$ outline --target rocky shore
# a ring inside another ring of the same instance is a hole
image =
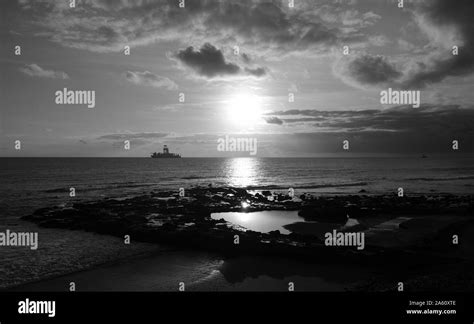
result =
[[[42,208],[22,218],[44,227],[61,228],[75,230],[82,230],[122,237],[129,235],[131,240],[219,252],[225,256],[240,255],[276,255],[318,262],[370,262],[376,264],[399,263],[401,259],[411,264],[426,264],[435,261],[427,254],[420,255],[417,251],[421,248],[429,251],[429,241],[441,235],[446,238],[462,224],[474,221],[474,197],[446,195],[440,196],[411,196],[399,197],[395,195],[371,196],[362,194],[354,195],[318,197],[306,194],[291,197],[284,194],[267,191],[250,191],[240,188],[193,187],[186,190],[183,196],[177,191],[155,191],[145,195],[120,199],[108,198],[96,201],[83,203],[72,203],[66,206]],[[348,218],[369,219],[383,215],[389,219],[408,214],[421,218],[427,215],[458,215],[462,221],[452,223],[433,232],[431,236],[425,239],[426,246],[410,246],[402,249],[382,247],[369,242],[363,252],[350,247],[327,247],[321,239],[308,233],[295,231],[286,236],[277,231],[263,233],[247,230],[223,220],[211,219],[211,213],[222,212],[251,212],[264,210],[296,210],[310,224],[316,222],[335,222],[344,223]]]

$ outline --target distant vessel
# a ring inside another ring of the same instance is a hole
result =
[[[168,148],[167,145],[164,145],[163,149],[163,153],[157,153],[155,152],[151,154],[151,157],[154,158],[181,158],[180,154],[170,153]]]
[[[421,158],[427,158],[427,155],[423,154],[422,154]]]

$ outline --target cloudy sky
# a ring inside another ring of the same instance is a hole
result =
[[[1,85],[0,156],[145,156],[166,144],[184,156],[224,156],[217,149],[217,139],[226,136],[258,138],[258,156],[320,156],[342,154],[342,140],[349,140],[351,154],[410,154],[450,152],[452,139],[459,140],[461,152],[474,152],[474,21],[474,0],[440,1],[404,1],[403,9],[398,7],[398,1],[370,0],[294,0],[294,7],[289,7],[288,0],[265,1],[187,0],[183,9],[179,7],[180,0],[76,0],[76,6],[71,9],[70,0],[1,1],[0,57]],[[64,88],[71,90],[95,90],[96,105],[93,109],[83,105],[61,105],[55,103],[55,92]],[[421,91],[421,106],[380,104],[380,92],[388,88]],[[23,143],[20,152],[14,149],[15,139]],[[130,139],[131,149],[125,151],[122,143]],[[21,55],[15,55],[15,46],[21,46]],[[125,46],[130,46],[130,56],[124,53]],[[453,45],[458,47],[458,55],[453,55]],[[184,94],[184,102],[179,102],[180,94]]]

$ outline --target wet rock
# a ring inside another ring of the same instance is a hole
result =
[[[270,231],[268,234],[271,236],[280,236],[281,234],[279,230],[273,230],[275,231]]]
[[[252,200],[256,202],[260,202],[264,203],[268,202],[268,201],[267,197],[259,193],[257,193],[254,195]]]
[[[392,194],[379,196],[351,195],[324,197],[315,197],[308,194],[300,195],[301,201],[282,194],[277,195],[273,202],[267,198],[274,197],[270,191],[263,191],[252,196],[244,188],[192,187],[185,190],[186,197],[179,197],[177,191],[158,191],[146,195],[121,199],[104,199],[92,202],[74,204],[70,206],[42,208],[23,218],[45,227],[65,228],[89,231],[123,237],[124,233],[132,235],[138,241],[158,243],[187,247],[198,247],[220,252],[224,254],[260,254],[307,258],[312,258],[317,255],[321,258],[329,259],[336,258],[340,251],[335,249],[327,249],[319,238],[314,236],[292,233],[286,236],[277,231],[273,231],[268,234],[249,231],[235,226],[228,227],[224,219],[214,221],[209,215],[214,212],[276,210],[299,210],[299,215],[310,221],[346,223],[347,215],[359,218],[367,217],[374,214],[411,215],[418,215],[448,213],[453,214],[472,215],[473,207],[473,196],[458,197],[453,195],[423,196],[406,196],[402,198]],[[237,246],[233,244],[233,235],[239,235],[241,243]],[[361,258],[362,253],[344,255],[345,258]],[[377,255],[378,251],[372,251],[366,246],[365,255]],[[389,262],[398,258],[380,257],[381,262]],[[242,209],[241,201],[249,201],[249,206]],[[400,227],[414,226],[415,222],[400,225]]]
[[[346,208],[342,207],[325,207],[309,206],[305,206],[297,214],[307,220],[326,222],[345,223],[347,220],[347,212]]]

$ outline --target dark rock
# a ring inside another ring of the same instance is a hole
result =
[[[328,222],[346,223],[348,213],[352,217],[364,217],[379,213],[397,215],[406,215],[409,211],[412,215],[439,214],[445,213],[467,215],[472,215],[474,203],[473,196],[458,197],[451,195],[423,196],[408,196],[401,198],[394,195],[375,196],[359,195],[351,195],[324,197],[317,197],[310,195],[301,195],[302,202],[293,201],[288,195],[277,195],[275,201],[270,201],[267,197],[274,197],[270,191],[264,191],[260,194],[251,195],[243,188],[222,188],[192,187],[186,190],[186,199],[159,199],[157,198],[178,197],[176,191],[160,191],[123,200],[107,199],[84,203],[76,203],[71,207],[58,207],[42,208],[22,218],[42,226],[90,231],[123,237],[124,233],[130,234],[138,241],[167,244],[175,246],[196,247],[220,252],[225,255],[234,254],[255,254],[300,257],[306,260],[318,254],[318,259],[333,260],[337,258],[347,258],[363,263],[362,255],[376,255],[383,264],[397,259],[403,251],[395,251],[393,256],[380,255],[378,250],[371,250],[367,246],[364,254],[358,253],[350,254],[346,251],[341,252],[337,249],[327,249],[320,239],[312,235],[296,234],[282,235],[278,230],[267,233],[245,231],[218,225],[225,223],[224,219],[214,221],[210,216],[211,212],[274,210],[299,210],[299,215],[308,220]],[[237,247],[233,242],[234,235],[240,235],[240,243]],[[250,206],[243,210],[241,206],[241,201],[250,201]],[[402,223],[400,227],[414,227],[416,222]]]
[[[264,203],[265,203],[269,200],[266,197],[259,193],[256,193],[253,197],[253,201]]]
[[[313,220],[325,222],[345,223],[347,220],[347,209],[342,207],[324,207],[310,206],[306,206],[301,209],[297,214],[302,217],[306,220]]]

